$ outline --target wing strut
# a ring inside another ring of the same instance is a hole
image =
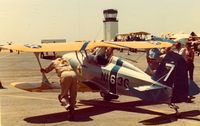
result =
[[[46,73],[42,73],[42,85],[49,86],[47,87],[52,87],[52,86],[45,74]],[[37,60],[40,67],[41,69],[42,67],[39,57],[39,53],[38,52],[34,52],[35,55]]]
[[[82,65],[82,64],[78,56],[78,52],[76,51],[75,50],[76,56],[76,57],[79,63]]]

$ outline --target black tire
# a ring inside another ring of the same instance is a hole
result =
[[[110,101],[112,99],[109,99],[106,93],[102,92],[100,92],[100,94],[104,101]]]
[[[111,101],[113,99],[118,99],[119,96],[117,95],[112,95],[104,92],[100,92],[101,97],[103,97],[103,100],[106,101]]]

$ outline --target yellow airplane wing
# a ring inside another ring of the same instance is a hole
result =
[[[69,51],[78,51],[92,49],[96,47],[105,47],[122,48],[157,48],[168,47],[172,46],[172,44],[165,42],[160,42],[142,41],[132,41],[128,42],[127,41],[123,42],[76,42],[58,43],[40,44],[15,44],[2,46],[2,48],[10,49],[19,51],[30,52],[49,52],[56,51],[54,52]]]
[[[172,44],[168,42],[164,42],[152,41],[128,41],[130,42],[124,41],[125,42],[120,41],[118,42],[101,42],[97,43],[96,47],[97,46],[111,47],[116,48],[135,48],[139,49],[141,48],[145,49],[150,48],[156,48],[171,47],[172,45]]]
[[[40,44],[17,44],[7,45],[3,46],[3,48],[15,50],[19,51],[30,52],[49,52],[56,51],[54,52],[69,51],[78,51],[82,49],[83,48],[87,47],[87,49],[91,49],[94,47],[92,46],[86,46],[90,43],[78,42],[69,42],[67,43],[56,43]]]

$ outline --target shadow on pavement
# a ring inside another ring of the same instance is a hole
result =
[[[75,111],[75,119],[72,121],[77,122],[91,121],[94,120],[90,117],[97,115],[103,114],[109,112],[117,110],[120,111],[125,111],[130,112],[147,114],[154,115],[158,115],[159,117],[142,121],[140,121],[140,123],[152,125],[172,122],[173,121],[169,121],[173,115],[174,114],[168,115],[167,115],[163,113],[145,109],[136,107],[139,106],[143,106],[155,104],[156,103],[150,103],[142,101],[137,101],[127,102],[121,103],[116,101],[110,102],[103,101],[98,99],[94,99],[92,100],[82,100],[79,102],[87,107],[88,108],[84,108],[78,109]],[[27,122],[32,123],[40,123],[38,124],[45,123],[55,123],[59,122],[68,121],[68,118],[69,112],[63,112],[59,113],[56,113],[44,115],[37,116],[25,118],[24,120]],[[200,115],[200,111],[198,111],[194,110],[196,111],[183,112],[182,114],[182,118],[190,118],[191,116],[195,116]],[[195,119],[198,121],[200,121],[199,119]]]
[[[200,110],[193,110],[191,111],[183,112],[179,113],[182,114],[178,117],[174,114],[168,114],[157,117],[150,119],[141,121],[139,122],[145,125],[156,125],[170,123],[176,121],[178,121],[178,119],[186,119],[196,121],[200,121],[200,119],[196,118],[193,117],[200,115]]]

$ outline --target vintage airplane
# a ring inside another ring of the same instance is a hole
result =
[[[32,52],[35,54],[39,64],[42,69],[39,57],[40,52],[50,52],[54,51],[57,52],[66,51],[70,52],[64,55],[63,54],[63,58],[67,59],[70,63],[74,71],[77,72],[80,81],[88,86],[93,89],[99,90],[102,97],[107,101],[118,98],[118,95],[122,95],[135,96],[143,100],[154,102],[162,102],[169,104],[171,108],[173,108],[178,115],[178,108],[175,104],[171,102],[173,92],[173,88],[159,82],[160,79],[167,81],[170,75],[174,69],[174,66],[169,64],[166,66],[170,69],[165,75],[158,79],[154,80],[147,74],[132,64],[117,57],[112,56],[107,64],[102,64],[91,62],[89,56],[90,55],[88,51],[97,47],[127,48],[141,48],[145,49],[150,48],[158,48],[169,47],[173,45],[166,42],[146,41],[142,41],[138,42],[130,41],[132,42],[70,42],[63,44],[64,43],[54,44],[28,44],[24,45],[20,44],[16,44],[3,46],[3,48],[27,52]],[[44,73],[42,73],[43,77],[43,81],[42,84],[47,86],[51,88],[54,88],[51,83],[49,83],[48,79]]]

